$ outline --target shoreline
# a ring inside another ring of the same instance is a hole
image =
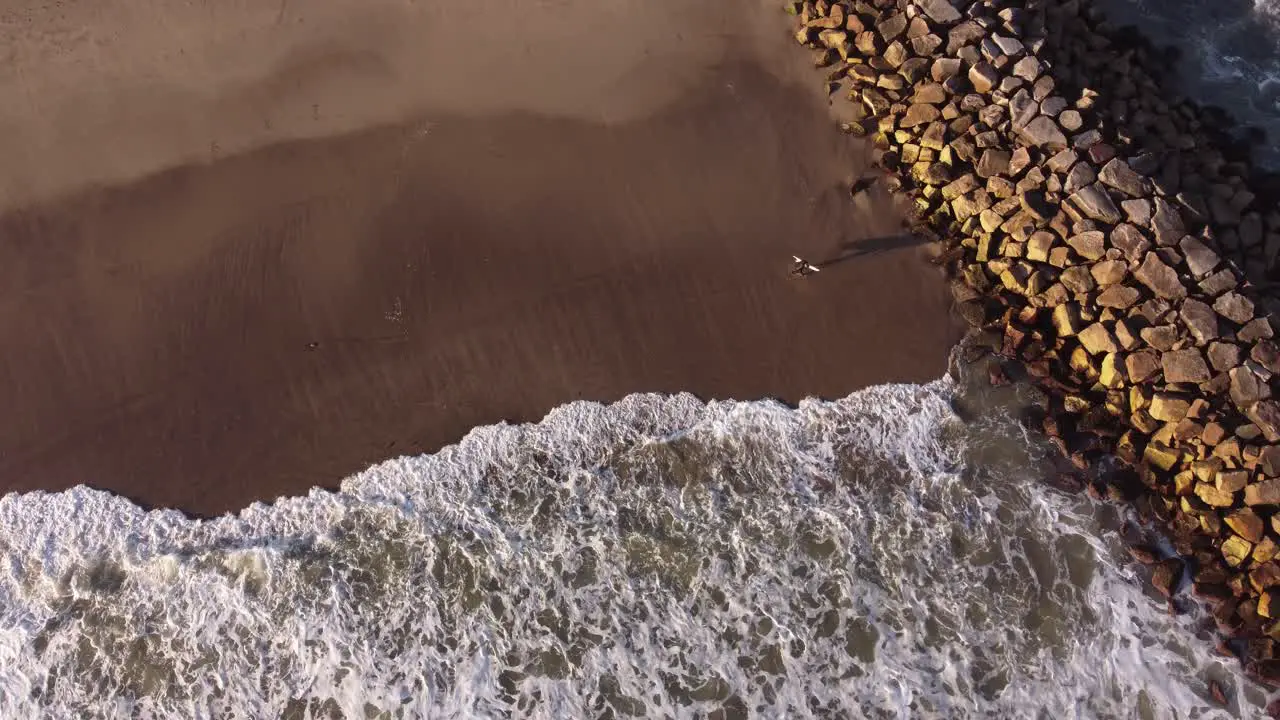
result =
[[[1117,33],[1087,1],[1071,0],[995,10],[979,3],[916,0],[899,13],[893,2],[795,2],[788,7],[798,18],[796,39],[832,72],[830,90],[848,92],[857,109],[846,130],[874,138],[880,166],[897,171],[904,189],[917,202],[922,222],[940,233],[962,315],[988,336],[1012,373],[1044,389],[1047,401],[1035,424],[1085,476],[1092,493],[1135,506],[1147,527],[1169,533],[1176,553],[1165,556],[1150,545],[1133,548],[1134,558],[1152,566],[1151,582],[1172,603],[1192,597],[1206,605],[1224,637],[1221,652],[1240,659],[1251,678],[1280,688],[1280,561],[1280,405],[1272,398],[1271,380],[1280,370],[1274,331],[1276,299],[1258,286],[1274,277],[1280,244],[1280,214],[1275,213],[1275,176],[1250,166],[1247,146],[1226,137],[1222,112],[1202,108],[1162,91],[1162,56],[1129,32]],[[1099,475],[1099,460],[1120,458],[1122,468]]]
[[[0,423],[0,471],[5,491],[56,490],[80,484],[117,493],[145,507],[169,507],[204,517],[324,487],[390,457],[436,451],[477,426],[534,420],[577,398],[608,402],[634,392],[686,392],[717,399],[842,397],[854,389],[890,381],[928,381],[940,376],[961,327],[949,313],[950,295],[903,227],[902,215],[880,187],[851,200],[847,189],[866,165],[865,147],[833,128],[820,96],[749,57],[720,59],[694,73],[701,78],[682,98],[630,121],[613,123],[508,113],[484,117],[439,115],[322,140],[298,140],[32,206],[0,218],[1,327],[14,339],[0,365],[0,386],[13,409]],[[798,282],[786,276],[792,252],[820,261],[845,258],[815,278]],[[778,53],[791,50],[771,3]]]

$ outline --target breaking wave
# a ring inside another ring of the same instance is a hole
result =
[[[926,386],[880,385],[832,402],[702,402],[689,395],[633,395],[613,405],[576,402],[554,410],[540,424],[483,427],[435,455],[394,459],[346,480],[340,493],[316,492],[209,521],[192,521],[173,511],[146,512],[120,498],[88,489],[6,496],[0,503],[0,714],[6,717],[242,717],[307,718],[526,717],[1211,718],[1253,713],[1264,698],[1208,653],[1194,616],[1172,616],[1144,590],[1098,506],[1040,484],[1041,453],[1003,413],[966,423],[951,409],[957,386],[945,379]],[[1231,714],[1207,701],[1207,680],[1221,681],[1237,704]]]

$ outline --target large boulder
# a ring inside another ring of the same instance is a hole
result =
[[[1210,380],[1211,374],[1202,354],[1197,350],[1191,349],[1165,351],[1161,356],[1162,372],[1167,383],[1198,383]]]
[[[1113,158],[1103,166],[1098,178],[1104,183],[1132,197],[1142,197],[1150,194],[1150,181],[1133,171],[1128,164],[1119,158]]]
[[[1054,119],[1041,114],[1017,131],[1019,136],[1030,145],[1041,147],[1051,151],[1061,150],[1067,147],[1066,137],[1059,128]]]
[[[1188,235],[1182,238],[1179,247],[1193,275],[1197,277],[1203,277],[1214,270],[1220,261],[1218,254],[1196,238]]]
[[[1189,298],[1184,301],[1179,314],[1190,332],[1200,346],[1219,337],[1218,314],[1208,305],[1193,298]]]
[[[1152,377],[1162,369],[1159,357],[1155,352],[1148,350],[1142,350],[1128,355],[1125,359],[1125,363],[1127,374],[1132,383],[1141,383]]]
[[[969,70],[969,79],[975,90],[980,93],[989,93],[1000,83],[1000,76],[997,70],[989,63],[984,61],[976,64]]]
[[[1262,541],[1264,530],[1264,522],[1251,508],[1243,508],[1227,515],[1224,519],[1225,524],[1235,533],[1252,543],[1256,543]]]
[[[932,20],[937,23],[948,25],[959,21],[962,17],[960,13],[952,4],[949,0],[916,0],[917,4],[926,15]]]
[[[1093,355],[1105,353],[1115,353],[1118,349],[1114,337],[1109,329],[1101,323],[1095,323],[1082,330],[1078,335],[1078,339],[1087,352]]]
[[[903,115],[900,121],[900,125],[905,128],[911,128],[922,124],[929,123],[939,118],[941,113],[939,109],[932,104],[924,103],[915,103],[908,107],[907,111]]]
[[[1099,306],[1109,308],[1126,309],[1136,304],[1141,297],[1140,291],[1126,285],[1118,284],[1107,287],[1097,296],[1096,301]]]
[[[1244,489],[1244,495],[1245,503],[1250,506],[1261,505],[1280,505],[1280,479],[1271,479],[1248,484]]]
[[[1072,236],[1067,242],[1080,256],[1088,260],[1100,260],[1105,254],[1105,235],[1100,231],[1088,231]]]
[[[1253,404],[1246,413],[1249,418],[1263,433],[1268,442],[1280,442],[1280,404],[1273,400],[1263,400]]]
[[[1071,197],[1072,201],[1081,212],[1090,218],[1109,224],[1117,224],[1124,218],[1113,201],[1105,190],[1099,183],[1095,182],[1076,191]],[[1036,120],[1047,119],[1042,117]]]
[[[1172,300],[1186,297],[1187,291],[1181,282],[1177,272],[1162,262],[1155,252],[1148,252],[1141,266],[1133,274],[1141,283],[1149,288],[1158,297]]]
[[[1248,323],[1254,316],[1254,307],[1252,302],[1235,291],[1226,293],[1215,301],[1213,307],[1221,316],[1238,324]]]
[[[1116,226],[1110,233],[1110,243],[1118,249],[1131,261],[1138,261],[1142,259],[1151,245],[1141,231],[1135,225],[1126,223]]]

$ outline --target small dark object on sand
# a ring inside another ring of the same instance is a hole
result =
[[[319,348],[320,343],[316,341],[311,342],[307,343],[306,348],[307,351],[313,351]]]

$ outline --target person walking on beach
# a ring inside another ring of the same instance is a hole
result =
[[[790,274],[794,277],[806,277],[820,271],[820,268],[797,256],[793,256],[794,264]]]

